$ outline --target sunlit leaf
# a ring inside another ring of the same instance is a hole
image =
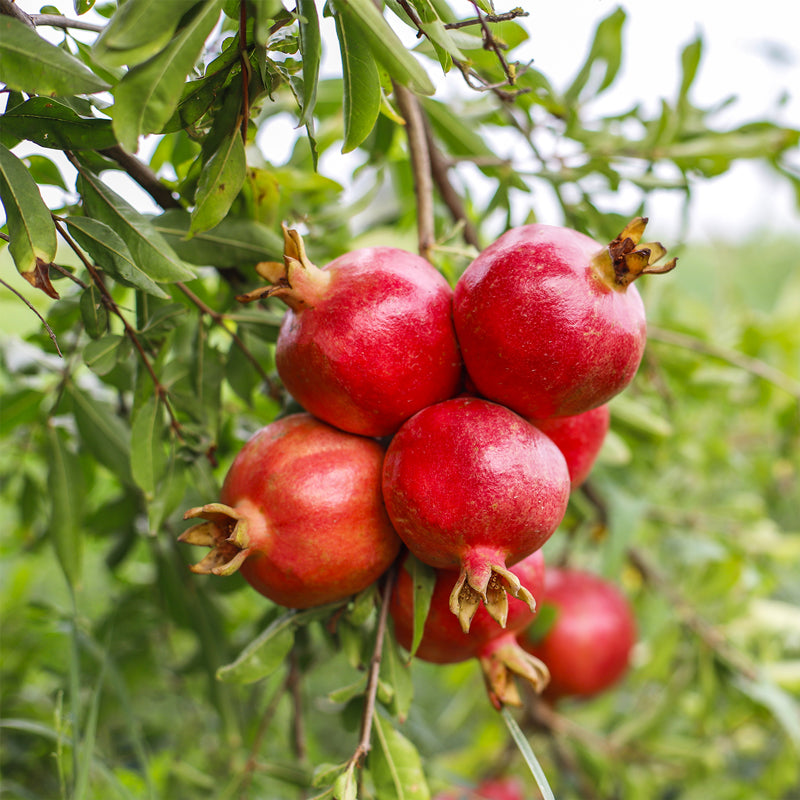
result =
[[[297,11],[299,18],[299,37],[300,49],[303,60],[303,74],[300,125],[308,124],[312,117],[316,103],[317,87],[322,48],[318,17],[315,0],[298,0]]]
[[[109,88],[108,84],[95,75],[77,59],[61,48],[46,41],[33,29],[11,16],[2,13],[0,17],[0,75],[7,87],[31,94],[54,95],[73,95],[98,92]]]
[[[389,723],[376,713],[373,718],[373,745],[368,762],[371,776],[375,784],[378,796],[387,800],[429,800],[430,794],[425,777],[420,756],[415,746]]]

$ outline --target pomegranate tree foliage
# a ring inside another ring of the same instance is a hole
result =
[[[288,613],[255,594],[237,576],[215,580],[188,572],[193,553],[176,544],[184,509],[215,499],[226,468],[250,433],[292,407],[274,373],[273,345],[283,310],[269,301],[245,307],[234,298],[258,285],[254,264],[282,256],[281,224],[302,227],[310,256],[319,264],[364,243],[394,244],[424,253],[452,281],[502,229],[533,219],[544,195],[558,199],[562,223],[608,241],[630,217],[647,212],[651,191],[671,190],[691,204],[692,188],[746,158],[768,165],[800,189],[788,158],[799,134],[766,119],[731,129],[719,125],[718,108],[699,108],[691,98],[704,44],[698,37],[681,51],[681,85],[652,113],[637,103],[614,117],[600,117],[591,102],[619,78],[625,12],[616,8],[599,25],[589,51],[568,87],[555,87],[535,66],[516,63],[515,49],[529,37],[520,10],[444,0],[331,1],[129,0],[123,4],[75,0],[71,22],[50,6],[32,17],[7,0],[0,4],[0,74],[5,104],[0,131],[0,187],[6,220],[2,235],[2,475],[2,771],[9,796],[32,798],[303,797],[421,798],[501,772],[523,775],[534,797],[535,753],[558,798],[797,798],[798,792],[800,645],[798,441],[800,288],[795,242],[759,240],[745,246],[670,247],[679,269],[643,287],[651,328],[645,360],[633,385],[612,403],[612,432],[587,486],[577,492],[545,556],[594,570],[622,586],[636,610],[640,638],[632,669],[620,687],[587,703],[497,712],[488,703],[475,662],[444,667],[408,661],[382,623],[383,581],[346,604]],[[287,118],[304,131],[285,160],[274,157],[275,122]],[[321,72],[322,52],[340,49],[341,72]]]

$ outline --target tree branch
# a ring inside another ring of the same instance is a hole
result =
[[[82,20],[71,19],[57,14],[35,14],[31,16],[32,22],[39,27],[40,25],[65,29],[76,29],[99,33],[104,30],[104,26],[99,25]]]
[[[0,278],[0,283],[8,289],[20,299],[38,317],[48,334],[54,345],[59,357],[63,358],[55,333],[41,314],[28,300],[28,299],[12,286]]]
[[[119,144],[98,152],[118,163],[129,176],[147,192],[162,209],[176,208],[184,208],[181,204],[173,195],[170,189],[163,184],[149,167],[133,155],[124,150]]]
[[[35,27],[32,17],[25,12],[12,0],[0,0],[0,14],[9,16],[15,18],[29,27]]]
[[[435,241],[434,209],[433,202],[433,183],[431,173],[431,161],[428,147],[423,114],[416,96],[402,85],[393,82],[394,91],[400,112],[405,120],[417,206],[418,246],[420,255],[428,260]]]

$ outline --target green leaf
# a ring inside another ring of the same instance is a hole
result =
[[[98,462],[107,468],[117,477],[125,483],[131,483],[130,460],[130,433],[127,426],[108,404],[90,396],[69,381],[65,387],[72,402],[72,408],[81,441],[81,449],[85,448]]]
[[[187,240],[186,236],[190,223],[190,213],[179,209],[172,209],[150,220],[153,227],[174,249],[183,260],[196,265],[210,265],[218,267],[251,266],[261,261],[282,259],[284,241],[278,233],[255,221],[242,218],[227,217],[211,230],[199,233]]]
[[[533,776],[544,800],[556,800],[550,787],[545,774],[536,756],[523,732],[507,707],[501,708],[501,714],[511,735]]]
[[[56,229],[49,210],[43,200],[36,184],[23,163],[8,149],[0,144],[0,198],[5,209],[10,240],[9,250],[18,270],[29,280],[37,267],[37,259],[48,265],[54,260],[57,248]]]
[[[112,334],[90,342],[86,346],[83,351],[83,359],[87,366],[97,375],[102,376],[108,374],[116,365],[118,361],[119,349],[125,339],[123,335]]]
[[[54,95],[73,95],[91,93],[108,89],[109,85],[98,77],[72,55],[42,38],[31,28],[13,17],[3,14],[0,18],[0,75],[7,87],[31,94]]]
[[[194,209],[191,216],[190,236],[198,232],[206,231],[218,225],[225,217],[244,183],[246,172],[246,160],[244,143],[239,129],[235,128],[220,144],[218,148],[205,164],[200,175]]]
[[[703,52],[703,42],[702,38],[698,36],[695,40],[689,43],[683,50],[681,54],[681,64],[682,70],[678,101],[679,108],[683,108],[687,101],[689,91],[696,78]]]
[[[66,222],[70,233],[77,243],[87,251],[96,264],[124,285],[142,290],[149,294],[165,299],[170,296],[165,292],[135,264],[127,246],[120,236],[106,224],[90,217],[67,217]]]
[[[63,177],[58,167],[49,157],[38,155],[27,155],[23,160],[31,176],[38,185],[47,185],[56,186],[66,191],[67,187]]]
[[[401,655],[399,647],[394,637],[388,637],[384,647],[383,657],[381,663],[381,674],[383,681],[391,687],[392,693],[390,701],[387,705],[392,714],[402,722],[407,718],[414,694],[410,668]]]
[[[97,339],[104,335],[108,326],[108,312],[102,301],[99,289],[92,283],[81,294],[79,305],[86,333],[93,339]]]
[[[349,15],[336,13],[334,16],[341,55],[343,74],[343,89],[344,139],[342,149],[343,153],[350,152],[363,142],[372,130],[379,115],[381,103],[381,89],[378,68],[371,50],[359,45],[361,38],[361,31],[352,21]]]
[[[298,0],[297,11],[299,18],[299,41],[303,64],[303,72],[300,125],[306,125],[311,121],[316,101],[318,79],[322,48],[318,16],[316,8],[316,0]]]
[[[178,25],[184,14],[197,4],[198,0],[172,0],[168,2],[161,0],[129,0],[119,7],[102,33],[93,45],[95,56],[100,62],[111,66],[136,65],[155,55],[170,42]]]
[[[425,778],[420,756],[414,745],[376,712],[373,716],[373,746],[369,756],[370,773],[374,781],[377,795],[382,800],[429,800],[430,794]]]
[[[127,245],[134,262],[148,277],[159,282],[169,282],[192,279],[195,275],[181,261],[177,255],[159,233],[153,227],[147,217],[137,211],[98,178],[84,170],[79,177],[79,188],[90,216],[104,223],[113,229]]]
[[[7,112],[3,117],[3,130],[22,139],[27,139],[43,147],[65,150],[79,150],[83,149],[100,150],[113,146],[117,141],[109,120],[80,116],[76,111],[53,98],[41,97],[34,97]]]
[[[164,439],[163,412],[161,401],[155,395],[151,395],[133,415],[131,426],[130,452],[131,456],[131,471],[134,480],[148,499],[154,496],[158,482],[166,466],[165,452],[163,447]]]
[[[611,85],[615,79],[621,65],[622,53],[622,30],[626,17],[625,11],[618,7],[598,24],[589,53],[574,80],[563,96],[567,107],[575,105],[584,96],[596,97]],[[599,83],[588,86],[590,78]]]
[[[752,700],[767,709],[779,723],[795,747],[800,748],[800,707],[794,697],[775,684],[763,678],[756,680],[750,680],[741,675],[737,675],[733,679],[734,685]]]
[[[62,433],[51,426],[47,426],[48,495],[50,502],[50,521],[48,529],[58,560],[69,583],[74,586],[80,583],[83,545],[82,536],[83,500],[85,494],[81,466],[78,458],[69,448]]]
[[[413,584],[413,631],[412,644],[410,656],[415,654],[423,635],[425,623],[427,619],[436,579],[435,570],[409,553],[404,566],[411,576]]]
[[[422,65],[407,49],[375,5],[371,0],[337,0],[336,7],[340,14],[349,13],[362,31],[362,36],[355,47],[363,47],[364,42],[372,51],[374,56],[384,67],[392,78],[418,94],[431,95],[435,92],[435,88]]]
[[[445,72],[451,67],[453,58],[466,64],[469,60],[459,48],[453,37],[445,26],[443,21],[439,16],[436,9],[430,0],[412,0],[420,19],[422,30],[435,47],[442,67]]]
[[[138,149],[138,136],[160,131],[169,120],[176,108],[181,97],[186,77],[192,70],[208,36],[219,18],[222,0],[206,0],[202,7],[186,26],[177,33],[167,46],[151,59],[132,68],[114,88],[114,106],[107,111],[113,120],[114,129],[120,141],[125,147],[134,152]]]
[[[223,681],[244,684],[255,682],[271,674],[280,667],[291,649],[294,639],[294,629],[330,615],[334,611],[347,603],[343,601],[300,611],[291,610],[276,619],[255,639],[244,649],[234,662],[220,668],[217,672],[217,678]]]

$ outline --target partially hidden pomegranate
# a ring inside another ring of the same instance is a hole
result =
[[[489,246],[467,267],[456,285],[454,296],[454,321],[468,375],[481,395],[511,408],[526,418],[540,419],[580,414],[609,400],[627,386],[637,371],[645,347],[646,327],[643,303],[633,281],[643,274],[670,271],[676,260],[655,266],[667,252],[660,243],[639,244],[648,220],[639,217],[627,225],[620,235],[605,248],[581,232],[561,227],[533,224],[511,229]]]
[[[353,433],[378,437],[393,434],[402,423],[420,409],[455,395],[462,380],[462,364],[452,321],[452,289],[443,276],[424,258],[397,248],[377,247],[353,250],[319,269],[308,260],[300,234],[284,228],[285,242],[284,264],[265,262],[256,268],[272,285],[238,298],[245,301],[271,296],[279,298],[289,306],[276,343],[276,369],[287,390],[303,408],[326,422]]]
[[[502,704],[520,705],[521,701],[513,679],[514,674],[525,680],[538,692],[543,691],[548,679],[547,670],[539,660],[530,656],[517,642],[515,634],[530,625],[537,615],[524,601],[512,598],[508,602],[507,627],[503,627],[482,607],[476,610],[469,632],[464,632],[450,609],[450,596],[458,579],[458,572],[438,569],[422,638],[414,656],[433,663],[458,663],[475,657],[479,660],[490,700],[498,709]],[[389,606],[397,640],[406,650],[411,650],[414,615],[414,583],[408,571],[401,567]],[[513,566],[511,570],[519,581],[529,586],[534,595],[542,590],[545,578],[544,560],[541,551],[536,551]]]
[[[381,496],[381,471],[384,449],[377,441],[343,432],[303,412],[282,418],[259,430],[244,446],[234,460],[223,483],[219,502],[188,510],[184,518],[206,520],[185,531],[178,539],[186,543],[213,548],[192,570],[226,576],[238,570],[256,590],[278,604],[294,608],[306,608],[342,599],[367,587],[383,573],[397,555],[401,544],[387,517]]]
[[[560,449],[566,460],[569,471],[572,489],[577,488],[586,480],[601,449],[610,425],[610,412],[607,403],[579,414],[563,417],[553,417],[542,420],[532,420],[533,424],[545,433]]]
[[[570,489],[568,469],[563,455],[545,434],[505,407],[474,397],[458,397],[432,406],[417,413],[400,428],[387,449],[383,474],[384,500],[394,527],[409,549],[422,561],[434,567],[458,571],[449,606],[466,632],[481,602],[500,624],[505,626],[509,593],[535,607],[535,597],[508,567],[540,548],[563,520]]]
[[[546,692],[547,697],[554,700],[564,696],[589,697],[608,688],[621,679],[628,667],[631,652],[636,639],[636,627],[633,612],[626,598],[613,584],[591,573],[581,570],[550,567],[547,572],[541,607],[553,606],[556,617],[541,639],[535,638],[536,625],[520,633],[518,638],[524,649],[544,662],[550,671],[551,680]]]
[[[447,791],[436,795],[433,800],[528,800],[522,780],[514,776],[504,776],[502,777],[488,778],[483,780],[473,789],[463,789]]]

